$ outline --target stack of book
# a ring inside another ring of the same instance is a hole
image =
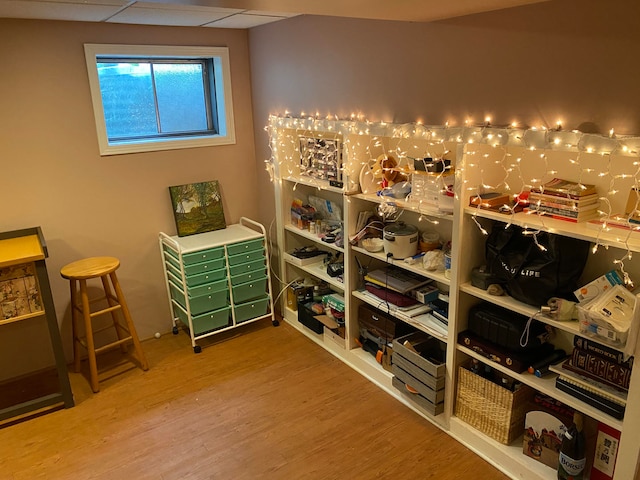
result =
[[[523,210],[527,212],[533,212],[549,216],[553,218],[574,222],[578,222],[598,217],[599,199],[595,185],[588,185],[557,178],[555,178],[539,188],[532,188],[529,195],[529,206]]]
[[[392,265],[384,268],[374,270],[367,273],[364,278],[366,282],[369,282],[382,287],[393,290],[399,293],[406,294],[412,290],[431,282],[431,280],[414,273],[402,269]]]
[[[625,361],[622,352],[589,339],[575,336],[572,356],[561,364],[549,368],[559,375],[556,380],[556,388],[569,394],[618,419],[623,418],[627,399],[627,395],[633,362],[633,356]]]

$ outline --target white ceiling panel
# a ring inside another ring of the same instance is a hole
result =
[[[244,14],[253,15],[266,15],[278,17],[282,17],[287,18],[299,15],[299,13],[289,13],[285,12],[267,11],[269,12],[254,10],[248,10],[243,12]]]
[[[287,17],[278,16],[247,14],[242,13],[230,16],[203,26],[207,27],[226,28],[245,29],[281,20]]]
[[[155,25],[186,26],[198,26],[230,16],[241,11],[237,9],[232,9],[183,5],[163,4],[139,2],[121,11],[107,20],[108,22],[121,23]]]
[[[100,2],[94,1],[90,3],[78,3],[73,1],[63,2],[37,1],[35,0],[0,0],[0,17],[11,18],[21,18],[78,21],[99,22],[115,14],[125,5],[130,2],[123,0],[104,0]]]
[[[0,0],[0,17],[100,22],[104,21],[133,24],[182,26],[200,26],[234,28],[248,28],[302,14],[419,22],[425,22],[542,2],[550,0],[321,0],[147,0],[143,1],[129,0]]]

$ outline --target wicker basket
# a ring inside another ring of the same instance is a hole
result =
[[[462,366],[459,369],[455,413],[460,419],[503,444],[510,444],[524,432],[524,421],[529,401],[533,398],[535,391],[524,384],[515,391],[511,391],[491,381],[477,375]]]

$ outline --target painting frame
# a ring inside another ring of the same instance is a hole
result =
[[[178,236],[180,237],[198,234],[226,228],[226,224],[219,182],[216,180],[172,186],[168,186],[169,190],[174,218]]]

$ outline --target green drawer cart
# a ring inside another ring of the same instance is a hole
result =
[[[194,352],[201,353],[201,346],[197,344],[197,340],[262,319],[270,318],[274,326],[279,325],[274,313],[266,232],[264,226],[246,217],[241,217],[240,222],[220,230],[182,237],[168,235],[160,231],[159,238],[160,250],[174,334],[179,334],[181,324],[189,331]]]

